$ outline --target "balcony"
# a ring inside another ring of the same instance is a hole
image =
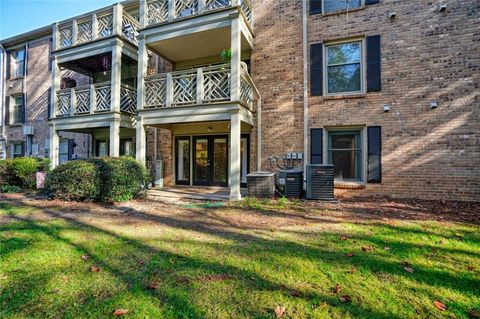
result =
[[[121,5],[116,5],[105,10],[81,16],[72,20],[66,21],[54,26],[54,50],[64,49],[76,46],[82,44],[92,42],[99,39],[108,38],[112,36],[117,35],[123,38],[133,44],[137,45],[137,38],[139,27],[138,21],[131,15],[123,9]]]
[[[231,73],[229,64],[178,71],[145,77],[144,106],[144,110],[152,109],[175,108],[190,106],[197,106],[218,104],[232,101],[231,94]],[[244,63],[242,63],[240,81],[240,103],[249,110],[254,112],[255,87]]]
[[[111,102],[111,82],[102,82],[104,83],[99,83],[59,90],[56,93],[58,103],[57,103],[55,111],[55,117],[70,117],[89,114],[93,114],[109,112],[113,110]],[[136,98],[137,94],[135,88],[122,84],[120,90],[120,111],[130,114],[135,114],[136,110]]]
[[[247,0],[240,0],[234,5],[235,1],[229,0],[146,0],[146,10],[147,14],[145,26],[150,26],[162,23],[171,22],[180,19],[190,17],[217,10],[234,7],[239,5],[243,14],[250,25],[253,25],[253,15],[251,3]]]

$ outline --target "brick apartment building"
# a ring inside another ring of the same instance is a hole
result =
[[[431,199],[480,201],[480,3],[476,0],[435,1],[359,0],[311,0],[131,0],[107,7],[2,41],[2,117],[0,141],[0,156],[49,156],[55,165],[66,160],[96,156],[134,154],[140,162],[150,164],[162,159],[164,185],[230,186],[231,199],[239,198],[247,172],[270,169],[269,156],[283,156],[289,153],[306,160],[294,160],[297,166],[307,163],[335,163],[335,186],[356,192]]]

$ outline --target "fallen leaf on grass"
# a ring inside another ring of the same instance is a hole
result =
[[[433,302],[435,307],[440,310],[443,311],[447,310],[447,306],[441,302],[437,300],[436,300]]]
[[[467,270],[469,271],[473,271],[476,269],[472,266],[467,266]]]
[[[159,285],[159,283],[157,282],[151,282],[148,286],[148,288],[155,290],[158,289]]]
[[[280,318],[285,314],[286,308],[282,306],[277,306],[274,311],[277,318]]]
[[[414,272],[413,268],[405,266],[403,269],[407,272],[409,273],[413,273]]]
[[[402,264],[402,265],[407,267],[411,267],[413,265],[411,263],[407,261],[403,261]]]
[[[352,257],[355,255],[352,253],[347,253],[346,256],[348,257]]]
[[[90,267],[90,271],[93,272],[100,272],[101,270],[101,268],[97,266],[94,266],[94,265]]]
[[[345,303],[350,302],[352,301],[351,297],[347,295],[344,295],[340,297],[339,298],[340,301]]]
[[[341,286],[338,284],[337,283],[333,289],[333,292],[337,294],[341,291]]]
[[[356,267],[352,267],[349,272],[351,273],[355,273],[357,271]]]
[[[343,235],[339,238],[342,240],[348,240],[348,237],[344,235]]]
[[[83,261],[88,261],[90,258],[90,256],[88,255],[82,255],[81,258]]]
[[[480,318],[480,312],[477,311],[472,309],[473,310],[469,310],[468,315],[469,313],[470,318]]]
[[[121,316],[127,314],[129,310],[127,309],[116,309],[113,314],[115,316]]]
[[[387,246],[386,247],[385,245],[384,250],[387,251],[391,250],[391,247]]]
[[[373,250],[374,248],[371,246],[362,246],[361,249],[363,252],[368,252]]]

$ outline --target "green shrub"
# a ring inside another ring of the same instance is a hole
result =
[[[17,193],[21,191],[21,190],[18,186],[6,184],[1,184],[0,189],[0,193]]]
[[[93,159],[89,161],[93,163],[98,167],[100,179],[101,189],[99,196],[99,200],[105,202],[117,202],[130,200],[136,197],[141,193],[149,179],[149,175],[146,169],[142,166],[132,157],[124,156],[126,157],[112,158],[107,157],[100,159]]]
[[[94,163],[88,161],[80,160],[78,161],[72,161],[59,165],[48,174],[45,183],[45,192],[54,198],[69,201],[93,201],[98,199],[100,191],[100,179],[97,167]]]
[[[49,161],[45,159],[41,159],[26,157],[18,157],[20,158],[8,159],[0,162],[0,183],[3,185],[8,185],[20,187],[24,189],[34,189],[36,186],[36,172],[41,171],[47,171],[49,166]]]

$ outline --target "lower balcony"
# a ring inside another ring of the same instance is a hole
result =
[[[251,112],[255,112],[255,107],[256,91],[255,86],[248,72],[246,63],[242,63],[240,81],[240,87],[239,100],[235,101],[232,99],[231,80],[231,72],[229,64],[216,65],[161,74],[145,77],[144,103],[143,111],[152,110],[171,109],[189,107],[202,108],[200,107],[211,106],[233,103],[239,104]]]
[[[56,93],[58,102],[55,109],[55,117],[69,117],[108,112],[112,111],[111,93],[111,82],[102,82],[104,83],[99,83],[58,90]],[[131,114],[136,114],[136,99],[137,95],[136,88],[122,84],[120,91],[120,111]]]

